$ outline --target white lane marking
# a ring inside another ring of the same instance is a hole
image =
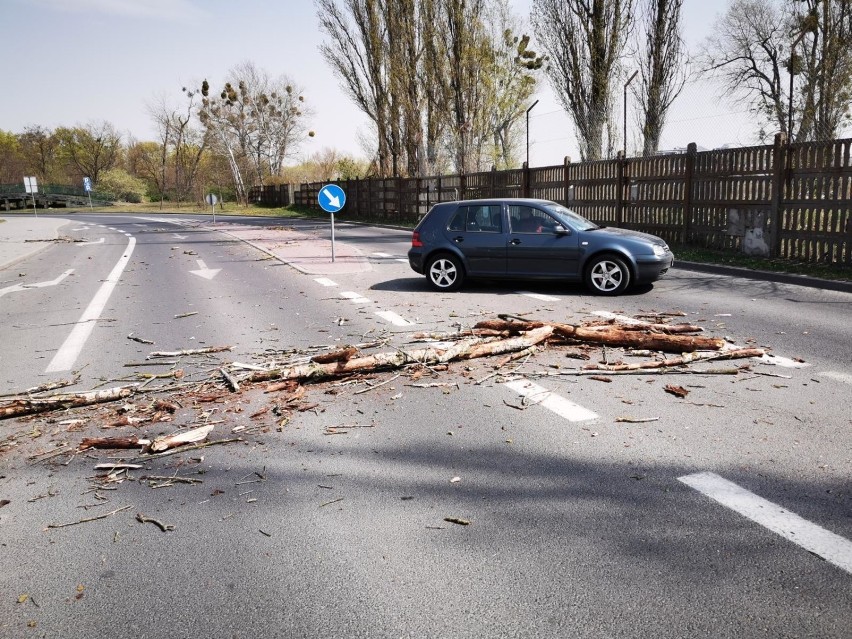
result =
[[[852,385],[852,375],[845,373],[832,371],[828,371],[819,373],[819,375],[838,381],[848,384]]]
[[[525,398],[529,398],[531,402],[542,406],[571,422],[576,422],[592,420],[599,417],[596,413],[586,408],[548,390],[526,379],[520,379],[504,383],[507,387]]]
[[[47,281],[29,284],[17,284],[6,288],[0,289],[0,297],[8,293],[21,291],[32,288],[40,288],[58,285],[64,279],[74,272],[74,269],[68,269],[55,279]]]
[[[374,314],[394,325],[399,326],[407,326],[414,325],[414,322],[410,322],[399,315],[391,311],[379,311]]]
[[[769,354],[765,354],[757,360],[761,362],[761,363],[778,366],[786,368],[803,368],[811,366],[811,364],[794,360],[790,358]],[[735,346],[732,348],[739,348]]]
[[[375,252],[371,254],[373,255],[382,258],[389,258],[393,256],[390,254],[385,253],[381,252]]]
[[[340,293],[341,297],[348,299],[354,303],[369,303],[372,301],[356,292],[349,291],[345,291]]]
[[[171,235],[176,239],[186,239],[188,236],[183,235],[175,233]]]
[[[339,285],[332,280],[328,278],[320,277],[322,278],[315,278],[314,282],[315,281],[323,286],[328,287],[335,287]]]
[[[542,301],[559,301],[560,298],[543,294],[539,294],[530,292],[519,291],[518,294]]]
[[[199,270],[191,270],[190,273],[197,275],[206,279],[211,280],[222,270],[220,269],[209,269],[203,260],[200,259],[196,260],[199,267]]]
[[[87,226],[83,226],[85,227],[81,227],[70,229],[73,231],[80,231],[89,230],[89,227]]]
[[[131,237],[124,253],[101,286],[48,366],[46,372],[58,372],[71,370],[98,320],[123,271],[128,263],[135,247],[136,239]]]
[[[772,502],[762,498],[727,480],[711,472],[701,472],[677,478],[678,480],[716,501],[813,553],[847,572],[852,574],[852,542],[840,536],[812,523]]]
[[[637,325],[647,325],[647,322],[626,316],[606,311],[596,311],[591,314],[604,318],[615,320],[624,324]]]
[[[395,262],[396,261],[407,264],[409,263],[409,260],[406,258],[395,258]]]
[[[93,245],[97,244],[101,244],[105,243],[105,237],[104,239],[103,237],[96,241],[80,242],[75,243],[79,246]]]

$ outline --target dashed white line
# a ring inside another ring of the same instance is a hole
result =
[[[532,403],[541,405],[567,420],[571,422],[578,422],[592,420],[599,417],[596,413],[586,408],[548,390],[526,379],[520,379],[504,383],[507,387],[522,396],[529,399]]]
[[[375,252],[371,254],[373,255],[382,258],[389,258],[393,256],[390,254],[385,253],[381,252]]]
[[[525,296],[535,299],[543,301],[559,301],[560,298],[548,295],[529,292],[524,292],[522,291],[518,294]]]
[[[412,322],[410,322],[399,315],[391,311],[380,311],[376,312],[377,317],[378,316],[392,324],[398,326],[409,326],[415,324]]]
[[[370,303],[371,300],[363,296],[359,293],[351,291],[345,291],[340,293],[341,297],[348,299],[354,303]]]
[[[409,263],[409,260],[406,258],[395,258],[395,262],[396,261],[407,264]]]
[[[772,502],[766,500],[711,472],[703,472],[679,477],[678,480],[725,506],[761,525],[775,533],[811,552],[847,572],[852,574],[852,542],[840,536],[812,523]]]
[[[832,371],[820,372],[819,375],[838,381],[848,384],[852,385],[852,375],[845,373]]]
[[[314,282],[315,281],[321,285],[327,287],[335,287],[339,285],[332,280],[328,278],[320,277],[322,278],[315,278]]]

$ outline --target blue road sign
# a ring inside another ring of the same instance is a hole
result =
[[[334,184],[329,184],[321,188],[318,194],[318,203],[323,210],[330,213],[335,213],[342,209],[346,200],[346,195],[342,188]]]
[[[83,180],[84,190],[87,192],[91,192],[92,188],[92,186],[91,179],[88,177],[84,177]]]

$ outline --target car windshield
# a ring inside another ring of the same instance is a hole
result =
[[[600,228],[599,226],[583,217],[583,216],[557,203],[548,203],[543,206],[549,212],[559,219],[568,227],[581,231],[594,230]]]

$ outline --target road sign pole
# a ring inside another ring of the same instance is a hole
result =
[[[37,219],[37,210],[36,203],[34,195],[34,192],[31,192],[32,200],[33,202],[34,214]]]
[[[335,262],[335,234],[334,217],[334,213],[330,213],[331,225],[331,242],[332,262]]]
[[[332,262],[335,262],[335,238],[334,213],[343,209],[346,199],[345,192],[337,185],[331,184],[322,187],[319,191],[317,197],[318,203],[323,210],[330,213],[331,229],[331,244]]]
[[[90,210],[93,210],[93,207],[91,195],[91,191],[88,191],[88,197],[90,206]]]

